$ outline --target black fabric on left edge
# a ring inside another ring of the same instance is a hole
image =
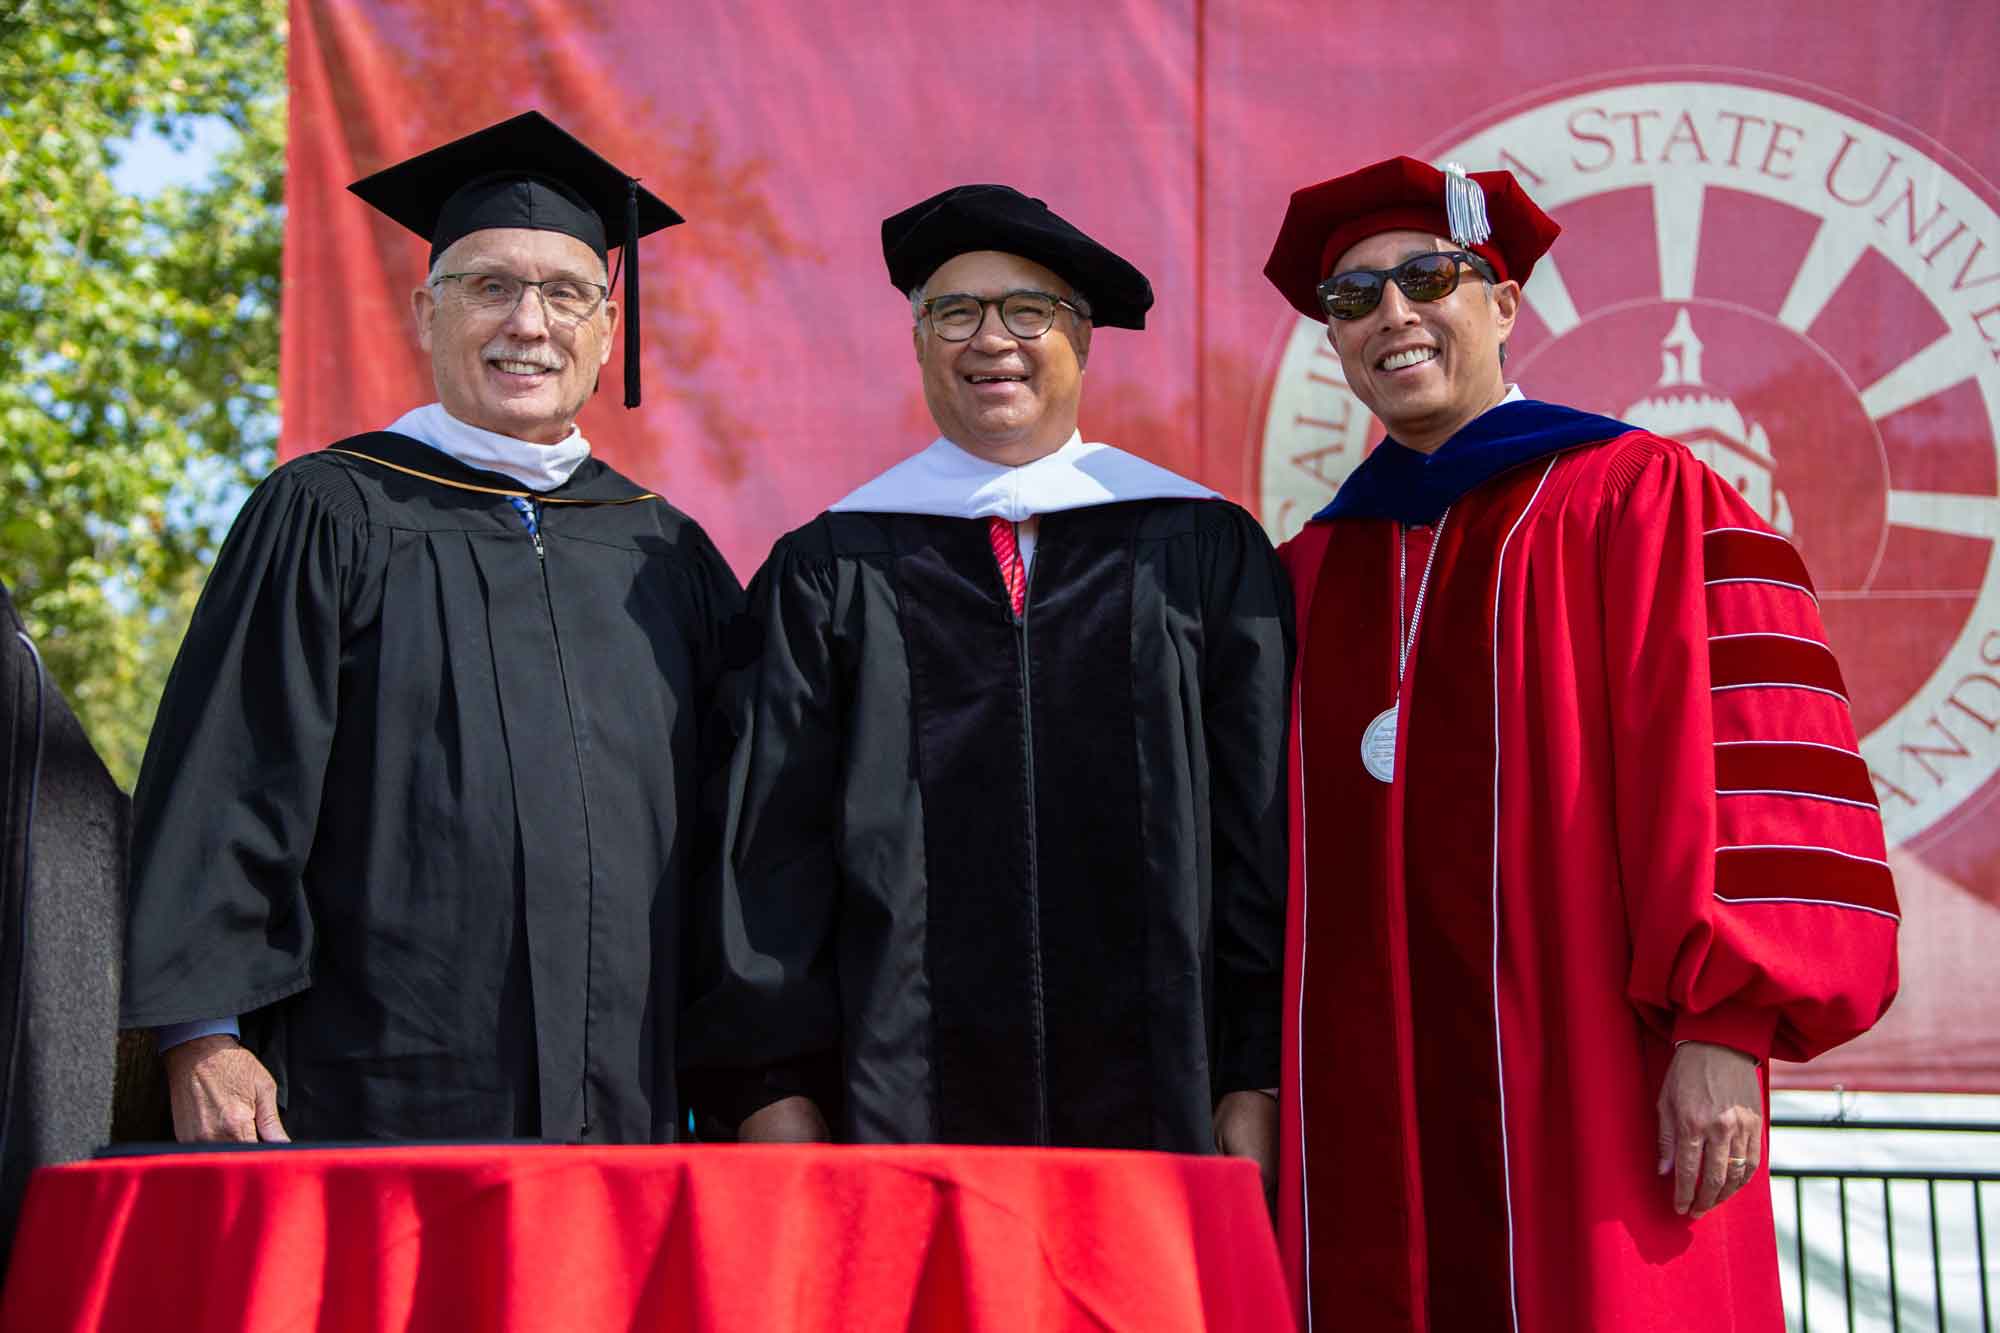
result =
[[[118,950],[130,802],[108,773],[17,613],[6,584],[0,582],[0,1075],[0,1267],[9,1253],[31,1172],[42,1166],[78,1160],[103,1143],[113,1125]]]

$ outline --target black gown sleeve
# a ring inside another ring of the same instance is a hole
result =
[[[309,986],[314,934],[301,877],[313,840],[337,713],[344,598],[367,553],[369,534],[363,502],[342,470],[311,457],[279,470],[252,492],[219,553],[168,680],[136,787],[121,1024],[136,1027],[246,1014]]]
[[[1266,536],[1247,513],[1235,509],[1235,521],[1210,530],[1204,564],[1203,720],[1210,767],[1216,1020],[1215,1093],[1274,1088],[1278,1085],[1288,847],[1284,777],[1294,633],[1290,585]]]
[[[748,1114],[790,1095],[809,1095],[835,1123],[840,1012],[833,937],[839,899],[836,823],[843,743],[834,637],[834,572],[831,559],[801,554],[795,538],[785,538],[750,582],[743,647],[718,700],[734,747],[726,772],[722,852],[704,883],[696,926],[695,993],[681,1027],[684,1084],[702,1122],[732,1132]]]
[[[734,726],[724,697],[735,675],[755,662],[758,636],[746,613],[744,591],[732,569],[704,532],[689,525],[698,541],[692,560],[693,574],[691,582],[695,613],[689,632],[696,637],[694,706],[701,721],[697,749],[702,798],[696,866],[711,868],[720,856],[721,826],[725,814],[728,765],[734,745]]]

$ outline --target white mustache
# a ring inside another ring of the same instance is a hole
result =
[[[563,368],[564,361],[549,348],[532,346],[522,347],[503,342],[489,344],[481,350],[483,358],[488,361],[516,361],[535,365],[545,369],[558,370]]]

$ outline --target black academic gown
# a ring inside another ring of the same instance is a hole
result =
[[[706,726],[726,622],[740,610],[740,586],[697,524],[594,459],[541,501],[539,543],[504,494],[521,488],[403,436],[377,432],[286,463],[253,492],[219,555],[164,695],[138,785],[122,1023],[139,1026],[242,1014],[245,1039],[278,1078],[287,1128],[295,1138],[539,1136],[588,1141],[670,1141],[679,1121],[675,1049],[687,883],[700,854],[699,790],[705,766],[719,759]]]
[[[719,895],[706,899],[704,992],[689,1016],[684,1054],[697,1095],[726,1124],[789,1092],[817,1097],[839,1137],[855,1141],[1037,1144],[1213,1151],[1212,1104],[1224,1092],[1276,1086],[1286,853],[1282,775],[1291,646],[1290,593],[1265,536],[1245,511],[1221,500],[1139,500],[1042,515],[1024,616],[1014,617],[982,519],[834,511],[780,540],[750,589],[762,658],[729,689],[738,741],[730,773],[729,852]]]

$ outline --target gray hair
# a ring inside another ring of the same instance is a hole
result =
[[[1498,344],[1498,359],[1500,367],[1504,369],[1508,356],[1508,344],[1505,340]],[[1494,282],[1485,278],[1484,274],[1480,274],[1490,301],[1495,286]]]
[[[1495,281],[1487,277],[1486,272],[1481,268],[1475,265],[1475,271],[1480,278],[1490,301],[1495,287]],[[1504,341],[1498,345],[1498,356],[1499,364],[1504,370],[1508,354],[1508,343]]]

